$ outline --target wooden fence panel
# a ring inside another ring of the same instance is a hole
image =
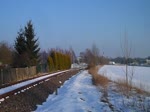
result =
[[[36,66],[31,66],[33,67],[19,68],[12,68],[4,69],[0,69],[0,86],[2,86],[2,85],[14,82],[19,81],[26,79],[31,78],[35,76],[36,76],[37,73]]]

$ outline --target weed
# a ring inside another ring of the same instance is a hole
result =
[[[93,75],[92,76],[92,80],[93,84],[99,86],[99,85],[103,87],[104,89],[107,88],[109,82],[108,78],[104,77],[106,76],[100,75],[97,73],[99,68],[99,66],[95,67],[93,67],[89,69],[89,74]]]

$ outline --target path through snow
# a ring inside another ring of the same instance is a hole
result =
[[[36,111],[34,112],[113,112],[111,111],[120,112],[133,112],[131,111],[141,112],[146,111],[146,112],[150,111],[150,98],[149,96],[145,96],[135,93],[132,94],[129,99],[124,96],[121,92],[119,92],[117,87],[115,83],[111,82],[109,84],[107,89],[108,95],[109,96],[104,97],[103,94],[103,88],[100,87],[98,88],[92,84],[92,77],[89,73],[88,75],[88,71],[82,71],[82,72],[77,74],[77,75],[72,77],[71,79],[65,82],[63,86],[59,89],[58,90],[58,95],[53,94],[48,97],[46,102],[41,105],[38,105],[38,107]],[[105,98],[109,101],[102,101],[103,98]]]
[[[88,74],[88,71],[82,71],[82,72],[78,74],[69,80],[65,82],[63,86],[58,90],[58,95],[52,94],[54,95],[49,95],[49,96],[46,102],[42,105],[38,105],[36,112],[73,112],[97,112],[101,110],[106,112],[111,111],[109,107],[104,103],[99,101],[102,94],[99,91],[96,87],[97,86],[92,85],[92,78],[90,74]]]

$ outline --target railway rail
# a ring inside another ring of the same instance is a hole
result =
[[[62,74],[66,73],[70,71],[74,71],[71,69],[69,70],[67,70],[63,71],[50,74],[46,75],[33,79],[28,80],[23,82],[8,86],[9,87],[1,88],[0,91],[0,102],[1,102],[6,99],[10,97],[11,95],[15,95],[21,92],[25,92],[24,91],[38,85],[39,84],[44,83],[42,82],[47,81],[53,77],[57,77],[59,75],[64,75]]]

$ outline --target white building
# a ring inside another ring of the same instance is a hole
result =
[[[150,64],[150,60],[148,59],[146,59],[146,63],[149,64]]]
[[[115,62],[111,61],[108,63],[111,65],[115,65]]]

